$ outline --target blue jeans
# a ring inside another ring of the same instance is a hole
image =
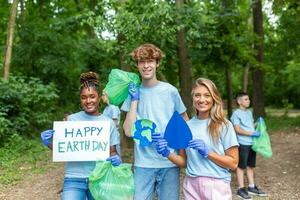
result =
[[[62,196],[62,200],[86,200],[86,198],[89,200],[94,200],[89,190],[88,185],[88,179],[86,178],[66,178],[65,176],[64,181],[64,183]]]
[[[178,167],[164,168],[148,168],[134,167],[134,181],[135,189],[134,200],[153,200],[154,192],[158,193],[157,194],[158,200],[179,200],[179,193],[180,189],[179,184],[180,170]]]

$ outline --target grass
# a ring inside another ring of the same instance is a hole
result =
[[[270,132],[287,131],[288,131],[292,130],[296,128],[300,128],[300,116],[295,117],[279,116],[269,116],[264,120],[266,121],[267,131]]]
[[[21,137],[17,135],[13,135],[5,145],[5,146],[0,148],[0,186],[13,185],[15,184],[24,177],[30,175],[38,174],[43,172],[47,169],[53,165],[49,161],[49,151],[45,148],[44,148],[39,140],[26,139]]]

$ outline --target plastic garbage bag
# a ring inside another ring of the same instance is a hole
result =
[[[134,185],[133,174],[131,170],[131,165],[124,163],[116,167],[112,166],[110,162],[106,161],[98,161],[95,168],[89,177],[89,188],[94,199],[97,200],[129,200],[133,199],[134,191]]]
[[[272,156],[272,151],[270,139],[266,129],[266,125],[263,118],[261,117],[259,117],[257,121],[256,131],[258,131],[262,134],[258,137],[253,139],[252,149],[263,156],[267,158],[271,158]]]
[[[139,77],[136,73],[128,72],[118,69],[112,69],[110,73],[108,78],[108,82],[105,88],[109,101],[109,103],[117,106],[119,105],[127,98],[128,94],[128,87],[130,82],[133,82],[137,87],[140,85],[140,81]]]

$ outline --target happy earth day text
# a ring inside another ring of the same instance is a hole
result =
[[[87,140],[79,140],[77,141],[62,141],[58,142],[58,152],[61,153],[68,152],[89,151],[106,151],[106,150],[108,146],[108,142],[103,141]],[[65,138],[82,138],[88,136],[99,136],[103,128],[93,127],[85,127],[81,129],[75,129],[73,128],[69,129],[65,128],[64,134]]]

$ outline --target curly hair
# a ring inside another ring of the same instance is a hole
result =
[[[134,61],[135,60],[136,62],[140,60],[155,59],[159,64],[159,62],[164,56],[163,52],[157,47],[155,45],[151,44],[144,44],[140,46],[139,47],[132,51],[131,55]]]
[[[193,86],[193,88],[191,94],[193,98],[195,88],[202,86],[206,87],[211,95],[213,100],[213,105],[211,109],[209,114],[211,119],[208,129],[209,132],[214,141],[216,142],[220,136],[220,132],[223,127],[223,124],[227,126],[228,122],[228,121],[225,116],[223,109],[223,105],[222,101],[221,96],[216,86],[211,80],[203,78],[198,78]],[[198,112],[197,110],[197,114],[198,116]]]
[[[80,82],[81,84],[80,88],[80,92],[83,88],[87,88],[91,87],[94,88],[97,92],[99,95],[99,75],[97,73],[93,72],[85,72],[87,73],[82,73],[80,76]]]

